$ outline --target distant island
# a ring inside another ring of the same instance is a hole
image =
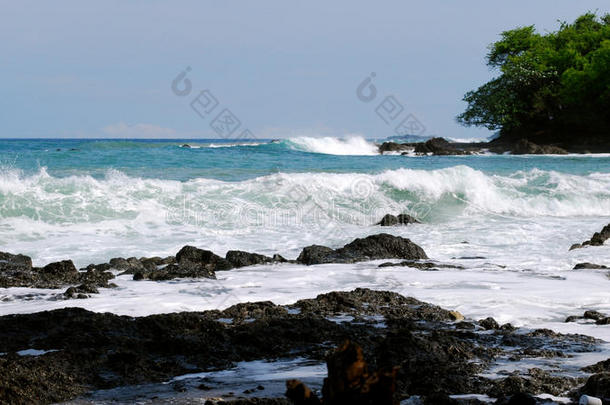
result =
[[[589,152],[610,152],[610,14],[599,16],[593,13],[586,13],[571,23],[562,22],[558,31],[545,34],[537,33],[534,26],[526,26],[503,32],[500,40],[490,45],[486,58],[488,67],[499,71],[500,75],[476,89],[465,94],[464,99],[468,104],[466,110],[456,118],[464,126],[481,126],[498,132],[498,136],[485,146],[499,151],[520,150],[526,153]]]

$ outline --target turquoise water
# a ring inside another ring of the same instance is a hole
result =
[[[42,262],[69,257],[82,264],[117,256],[172,254],[185,244],[204,246],[216,251],[239,249],[296,256],[302,247],[313,243],[339,247],[357,237],[380,231],[371,227],[386,214],[409,213],[432,227],[433,235],[450,228],[453,236],[465,241],[472,234],[486,235],[520,224],[516,231],[500,238],[530,238],[521,231],[525,227],[555,227],[566,236],[575,229],[589,235],[610,218],[610,156],[534,156],[486,155],[437,157],[424,156],[378,155],[374,142],[359,138],[313,138],[301,137],[278,141],[254,140],[0,140],[0,251],[23,252]],[[424,228],[384,230],[410,234]]]
[[[311,152],[305,147],[289,140],[273,143],[268,140],[124,140],[39,139],[35,140],[0,140],[0,163],[4,171],[8,168],[20,169],[26,174],[32,174],[45,167],[50,175],[60,177],[83,174],[102,179],[110,168],[131,176],[184,181],[199,178],[207,178],[228,181],[240,181],[279,172],[290,173],[308,172],[361,173],[379,173],[385,170],[404,168],[431,170],[463,165],[485,173],[507,175],[520,171],[536,169],[581,175],[610,171],[610,156],[600,157],[574,155],[570,156],[527,156],[493,155],[464,157],[458,156],[434,157],[340,155]],[[247,142],[260,143],[253,146],[239,145]],[[198,148],[181,148],[185,143]],[[212,147],[227,144],[237,146]]]

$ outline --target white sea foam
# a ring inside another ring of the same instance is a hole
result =
[[[361,136],[347,136],[342,138],[332,137],[309,137],[304,136],[291,138],[287,140],[288,145],[295,149],[307,152],[337,155],[375,155],[379,154],[377,145]]]
[[[37,174],[26,176],[14,170],[6,170],[0,176],[0,245],[1,249],[32,255],[39,263],[69,257],[82,264],[115,256],[173,253],[182,244],[196,242],[221,250],[238,247],[267,252],[280,249],[290,255],[307,244],[344,244],[347,236],[371,232],[370,227],[385,214],[407,212],[428,223],[450,224],[461,218],[467,230],[481,221],[488,224],[491,219],[503,219],[507,224],[520,223],[536,224],[548,218],[565,218],[582,225],[585,218],[594,219],[610,215],[610,174],[598,173],[582,176],[539,170],[521,171],[510,176],[490,175],[462,165],[445,169],[431,170],[397,169],[376,174],[280,173],[238,182],[227,182],[200,178],[184,182],[131,177],[112,169],[102,180],[87,176],[52,177],[43,168]]]

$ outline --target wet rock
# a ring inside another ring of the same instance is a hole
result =
[[[565,322],[575,322],[581,320],[591,320],[596,321],[597,324],[606,324],[605,321],[609,317],[597,311],[589,310],[584,312],[583,316],[577,316],[573,315],[566,318]]]
[[[610,238],[610,224],[608,224],[599,232],[594,233],[590,240],[585,241],[580,244],[575,244],[570,247],[570,250],[587,246],[602,246],[606,240]]]
[[[231,268],[231,264],[224,259],[210,251],[201,249],[191,246],[184,246],[176,255],[176,259],[178,266],[185,268],[189,268],[205,267],[213,271],[216,270],[227,270]]]
[[[326,358],[330,349],[349,339],[363,348],[362,358],[370,369],[392,371],[394,366],[400,366],[394,379],[397,399],[415,395],[429,397],[472,392],[488,394],[495,392],[507,397],[510,386],[509,381],[499,385],[480,376],[497,357],[537,358],[542,355],[553,357],[597,350],[599,341],[579,335],[564,335],[544,330],[530,332],[498,330],[493,333],[479,333],[473,329],[456,329],[456,315],[445,309],[392,292],[357,289],[349,292],[333,292],[285,306],[280,306],[267,302],[237,304],[222,311],[188,312],[136,317],[91,312],[78,308],[67,308],[30,314],[0,316],[0,353],[8,353],[0,358],[0,403],[14,403],[16,398],[23,398],[22,403],[32,402],[49,403],[67,400],[87,391],[142,384],[165,382],[178,375],[203,371],[227,369],[242,361],[305,358],[319,362]],[[570,379],[558,378],[531,371],[521,378],[533,380],[529,383],[522,381],[524,392],[536,393],[538,389],[568,390],[584,384]],[[36,356],[17,356],[15,352],[29,348],[56,351]],[[339,315],[347,315],[345,321],[337,322],[327,319]],[[355,386],[365,387],[369,378],[360,378]],[[378,374],[377,379],[388,381],[387,376]],[[341,361],[338,364],[360,364]],[[191,388],[197,389],[197,381]]]
[[[379,268],[390,267],[409,267],[416,268],[423,271],[436,270],[442,268],[464,269],[464,266],[446,264],[431,262],[422,262],[416,261],[410,260],[412,261],[402,261],[397,263],[391,262],[387,262],[383,263],[378,266]]]
[[[64,293],[65,298],[87,298],[90,296],[87,294],[97,294],[99,293],[98,289],[94,286],[89,284],[83,284],[76,287],[69,287]]]
[[[351,263],[361,261],[396,258],[413,260],[426,259],[428,258],[423,249],[408,239],[387,234],[379,234],[369,236],[365,238],[359,238],[339,249],[332,249],[327,247],[315,245],[304,248],[296,262],[308,265],[326,263]]]
[[[132,274],[138,271],[144,270],[145,266],[135,257],[124,259],[126,258],[114,258],[110,259],[109,264],[111,268],[121,271],[128,274]]]
[[[578,380],[571,377],[561,377],[552,375],[546,371],[537,368],[533,368],[528,371],[527,375],[512,375],[503,379],[494,381],[494,386],[487,394],[495,397],[506,397],[524,393],[537,394],[548,393],[559,396],[568,391],[578,384]]]
[[[0,271],[4,271],[13,269],[26,270],[31,270],[32,266],[32,261],[30,257],[20,254],[13,254],[5,252],[0,252]]]
[[[493,330],[501,328],[497,321],[493,318],[489,317],[479,321],[478,323],[483,329],[488,330]]]
[[[79,282],[99,287],[111,288],[111,283],[108,281],[116,277],[111,272],[98,270],[97,268],[92,268],[83,272],[79,272]]]
[[[610,372],[602,372],[590,376],[584,386],[580,390],[581,394],[589,395],[600,398],[610,398]]]
[[[411,150],[414,148],[412,144],[404,144],[393,142],[389,141],[391,142],[384,142],[378,147],[379,153],[384,154],[382,153],[389,152],[400,152],[404,151]]]
[[[573,270],[584,269],[608,269],[608,267],[604,265],[600,265],[586,262],[582,263],[579,263],[574,266]]]
[[[236,268],[254,265],[259,264],[272,263],[274,259],[263,255],[241,251],[232,250],[227,252],[225,259],[231,266]]]
[[[602,361],[599,362],[593,365],[587,366],[582,368],[583,371],[590,373],[610,372],[610,357],[609,359]]]
[[[387,317],[415,320],[438,321],[451,321],[455,319],[454,315],[449,311],[437,306],[426,303],[410,297],[405,297],[397,293],[385,291],[376,291],[365,288],[358,288],[350,292],[333,292],[319,295],[313,299],[303,299],[287,307],[298,308],[303,315],[313,314],[328,317],[340,314],[361,315],[383,315]]]
[[[133,280],[142,280],[147,279],[157,281],[168,280],[178,278],[215,278],[215,271],[220,270],[228,270],[234,267],[228,261],[210,251],[201,249],[191,246],[185,246],[175,255],[175,264],[173,259],[168,258],[163,261],[171,263],[161,268],[156,265],[157,261],[151,261],[152,265],[145,267],[138,271],[134,272]]]
[[[538,145],[525,139],[521,139],[512,147],[511,153],[515,155],[528,154],[567,154],[568,152],[564,149],[556,146],[550,145]]]
[[[415,149],[415,153],[422,154],[445,155],[463,155],[470,154],[470,152],[458,149],[444,138],[438,137],[429,140],[424,143],[418,143]]]
[[[68,285],[81,284],[91,284],[100,287],[106,287],[110,279],[115,278],[112,273],[101,271],[96,268],[92,265],[87,267],[84,271],[78,271],[70,260],[61,261],[48,264],[42,268],[32,267],[31,259],[27,256],[21,255],[14,255],[7,253],[0,252],[0,287],[62,288]]]
[[[385,226],[404,225],[416,223],[422,223],[415,218],[407,214],[400,214],[396,216],[390,214],[386,214],[381,221],[375,225]]]

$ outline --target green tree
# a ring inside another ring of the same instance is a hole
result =
[[[500,131],[500,139],[518,139],[524,137],[543,143],[567,144],[594,142],[607,144],[610,139],[610,13],[600,17],[593,13],[588,13],[578,17],[572,24],[562,23],[558,31],[542,35],[536,32],[533,25],[502,32],[500,40],[490,45],[486,60],[488,66],[499,72],[499,76],[463,96],[468,108],[456,118],[463,125],[483,126],[489,129]]]

